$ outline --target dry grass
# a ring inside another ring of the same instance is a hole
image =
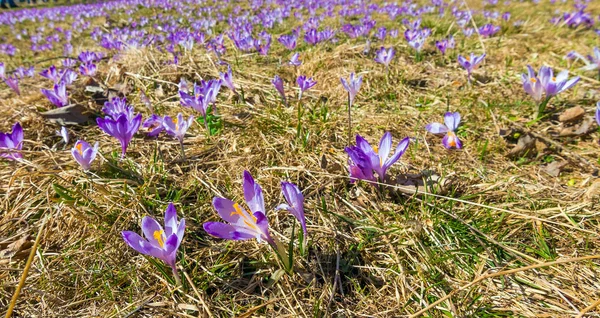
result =
[[[156,140],[136,136],[124,161],[118,160],[117,143],[94,126],[69,127],[73,138],[100,142],[102,156],[92,173],[82,173],[54,132],[59,128],[42,119],[38,112],[52,108],[38,91],[49,83],[38,79],[22,82],[22,98],[4,89],[0,92],[0,111],[6,119],[0,129],[7,132],[14,121],[20,121],[25,129],[24,163],[0,162],[0,250],[9,251],[13,242],[21,246],[18,253],[0,259],[0,308],[6,308],[22,273],[31,244],[44,217],[48,217],[33,264],[16,306],[16,317],[123,317],[268,316],[398,317],[411,315],[466,285],[426,313],[431,316],[482,317],[571,317],[600,298],[597,260],[569,261],[469,283],[490,273],[576,257],[599,255],[598,196],[600,185],[593,167],[580,165],[582,159],[598,169],[598,132],[585,137],[558,138],[561,123],[551,116],[526,128],[560,144],[563,149],[539,142],[539,155],[507,158],[511,143],[499,136],[499,130],[526,126],[534,110],[518,79],[526,64],[568,67],[562,57],[572,49],[587,54],[599,39],[591,32],[553,27],[547,21],[556,6],[516,3],[509,6],[513,20],[525,19],[523,29],[507,28],[501,36],[481,41],[475,36],[461,44],[462,35],[457,33],[458,47],[447,59],[435,54],[430,42],[423,62],[415,63],[404,39],[386,40],[398,50],[388,79],[372,57],[363,55],[363,43],[343,38],[337,45],[300,46],[302,63],[296,73],[313,76],[319,84],[304,97],[303,129],[309,136],[296,137],[296,108],[283,109],[269,81],[276,73],[292,85],[295,69],[278,65],[291,55],[275,41],[268,57],[235,53],[230,42],[225,60],[233,65],[235,82],[245,90],[246,102],[242,103],[223,87],[217,104],[225,125],[220,135],[208,137],[202,125],[196,123],[185,140],[187,160],[179,159],[178,143],[165,135]],[[240,175],[246,168],[264,189],[270,222],[277,236],[286,239],[291,231],[292,217],[273,208],[282,201],[278,182],[289,179],[304,191],[310,240],[308,256],[295,259],[296,274],[279,276],[276,259],[266,245],[253,242],[226,242],[208,237],[201,223],[219,218],[210,203],[215,195],[241,200]],[[180,107],[174,84],[182,77],[192,80],[219,76],[215,57],[201,49],[183,57],[179,66],[164,65],[168,57],[155,50],[133,50],[100,65],[100,72],[110,87],[125,82],[132,90],[126,97],[145,115],[149,113],[139,101],[138,91],[145,89],[160,114],[193,113]],[[348,184],[344,148],[347,144],[346,97],[338,78],[358,71],[366,78],[353,110],[354,130],[374,142],[386,131],[392,131],[395,142],[408,135],[416,140],[391,173],[390,183],[380,195],[373,186]],[[173,202],[188,225],[178,261],[187,289],[179,290],[153,264],[127,247],[120,236],[121,230],[138,230],[143,215],[161,217],[168,202]],[[466,147],[461,151],[445,151],[438,138],[424,132],[425,123],[439,121],[447,108],[464,115],[460,133]],[[551,105],[553,115],[574,104],[585,108],[589,117],[600,95],[593,74],[581,73],[587,77]],[[470,87],[455,60],[456,53],[483,52],[482,43],[489,57],[476,73],[481,81]],[[410,174],[418,179],[432,172],[439,177],[441,186],[413,191],[395,183]],[[447,21],[430,15],[423,20],[435,26],[433,39],[458,30]],[[550,177],[541,166],[555,159],[570,162],[559,177]],[[82,94],[84,84],[79,80],[71,99],[99,110],[90,97]],[[279,33],[287,32],[286,26],[276,27]],[[293,101],[292,86],[286,88]],[[380,25],[392,26],[386,18]],[[597,16],[600,6],[592,4]]]

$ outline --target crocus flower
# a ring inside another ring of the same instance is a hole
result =
[[[435,44],[438,49],[442,54],[443,55],[445,55],[447,49],[451,49],[455,47],[455,41],[453,37],[451,35],[449,38],[440,40],[441,41],[436,41]]]
[[[18,95],[20,95],[19,82],[19,81],[18,77],[13,75],[14,76],[8,76],[4,78],[5,83]]]
[[[4,63],[0,62],[0,79],[4,79],[6,77],[5,74],[5,67]]]
[[[275,88],[279,93],[285,105],[287,106],[287,99],[285,93],[284,87],[284,83],[282,79],[277,75],[276,74],[274,78],[271,82]]]
[[[55,66],[53,65],[39,73],[39,75],[48,79],[49,79],[55,83],[57,83],[60,81],[62,74],[58,72]]]
[[[544,91],[543,85],[530,65],[527,65],[528,70],[528,74],[521,74],[522,80],[523,88],[536,102],[540,102],[542,99],[542,95]]]
[[[467,70],[468,74],[468,80],[470,83],[472,71],[478,66],[478,64],[482,62],[486,55],[485,53],[481,55],[475,55],[474,53],[470,53],[470,56],[464,57],[461,55],[458,56],[458,61],[461,66]]]
[[[250,210],[250,213],[238,204],[225,198],[217,197],[213,198],[213,205],[223,220],[227,221],[229,224],[218,222],[206,222],[203,226],[206,232],[211,235],[219,238],[233,240],[244,240],[256,238],[259,242],[265,241],[274,247],[275,243],[269,232],[267,219],[265,213],[264,200],[261,187],[256,183],[248,171],[244,171],[243,178],[243,187],[245,200]]]
[[[66,90],[66,84],[62,80],[59,84],[54,84],[54,89],[52,90],[45,89],[41,89],[42,94],[44,94],[48,99],[51,102],[57,107],[61,107],[65,106],[69,104],[68,98]]]
[[[79,139],[75,144],[71,151],[72,154],[75,160],[80,164],[84,171],[90,170],[91,164],[95,158],[98,152],[99,145],[97,141],[94,146],[95,147],[91,147],[91,145],[85,141]]]
[[[69,135],[67,129],[63,125],[59,131],[57,131],[57,135],[61,136],[66,145],[69,141]]]
[[[445,148],[449,149],[453,148],[460,149],[462,148],[462,143],[458,137],[455,133],[459,125],[461,120],[461,115],[457,112],[447,112],[444,116],[444,124],[438,123],[437,122],[426,125],[426,130],[434,134],[445,134],[442,140],[442,143]]]
[[[160,116],[155,114],[153,114],[143,122],[142,126],[147,129],[148,134],[146,134],[150,137],[155,137],[159,135],[164,129],[163,123],[164,121],[163,117]]]
[[[354,73],[351,73],[349,79],[347,80],[343,78],[340,78],[342,84],[344,88],[348,93],[349,97],[349,105],[351,106],[353,103],[355,97],[359,90],[362,83],[362,76],[356,76],[356,78]]]
[[[283,35],[278,38],[278,41],[283,45],[289,50],[294,50],[297,44],[297,36],[294,34],[290,34],[292,35]]]
[[[91,62],[86,62],[88,63],[82,63],[80,66],[79,70],[82,75],[91,77],[95,76],[97,71],[97,65]]]
[[[23,130],[20,123],[15,123],[12,128],[11,133],[4,133],[0,132],[0,157],[2,157],[11,160],[18,160],[22,158],[22,154],[18,151],[22,149],[24,135]]]
[[[542,66],[539,73],[539,77],[545,92],[547,98],[554,96],[574,86],[580,79],[578,76],[570,79],[568,77],[568,71],[565,70],[560,72],[555,78],[552,68],[546,66]]]
[[[291,58],[289,62],[289,65],[295,66],[299,66],[303,63],[299,60],[299,53],[294,53]]]
[[[288,211],[298,219],[301,225],[305,239],[308,234],[306,226],[306,222],[304,212],[304,197],[302,193],[295,184],[288,182],[281,182],[282,192],[288,204],[280,204],[276,209],[284,209]]]
[[[128,245],[139,253],[157,258],[161,260],[170,266],[176,279],[180,284],[180,279],[177,273],[176,262],[176,257],[177,251],[183,239],[185,228],[185,218],[178,221],[177,212],[173,204],[170,203],[165,212],[164,223],[165,221],[164,229],[153,217],[145,216],[142,220],[142,231],[145,238],[134,232],[130,231],[122,231],[122,237]]]
[[[78,76],[76,72],[72,70],[68,69],[62,73],[62,76],[60,80],[61,81],[63,81],[66,85],[70,85],[76,80]]]
[[[132,106],[128,105],[126,98],[115,97],[106,102],[105,101],[102,111],[110,116],[115,120],[122,114],[126,114],[129,119],[133,118],[134,114],[134,110]]]
[[[387,169],[397,162],[407,149],[410,142],[410,137],[403,138],[398,144],[393,155],[388,158],[392,147],[392,136],[390,132],[386,132],[380,140],[379,146],[376,151],[368,142],[368,141],[358,134],[356,136],[356,142],[357,146],[363,153],[367,155],[370,160],[372,169],[376,172],[381,180],[384,181],[386,176]]]
[[[385,47],[381,47],[376,53],[375,61],[386,66],[386,72],[388,68],[391,61],[395,54],[395,50],[392,46],[388,49],[383,48]]]
[[[299,99],[301,99],[302,94],[306,91],[315,86],[317,82],[311,77],[309,78],[303,75],[297,77],[297,83],[300,89]]]
[[[133,137],[133,136],[138,130],[140,126],[142,118],[142,115],[140,114],[132,118],[128,118],[127,114],[121,114],[118,118],[114,119],[110,117],[100,118],[96,119],[98,125],[102,131],[113,137],[118,139],[121,145],[122,151],[122,158],[124,158],[129,143]]]
[[[377,180],[373,174],[373,169],[370,158],[359,148],[355,146],[354,146],[344,148],[349,157],[348,164],[349,162],[350,182],[353,183],[357,180],[362,180],[374,182]]]
[[[180,143],[182,152],[182,156],[184,156],[183,139],[187,130],[191,125],[195,117],[191,116],[186,120],[184,119],[182,114],[180,113],[174,118],[167,116],[165,116],[163,122],[163,126],[168,134],[178,139]]]
[[[597,106],[595,114],[595,118],[599,126],[600,126],[600,101],[598,101],[596,106]]]
[[[220,75],[221,83],[227,87],[237,95],[237,94],[234,83],[233,82],[232,71],[230,67],[228,67],[228,69],[226,73],[220,73]]]

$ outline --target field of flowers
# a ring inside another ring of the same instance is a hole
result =
[[[600,3],[588,0],[419,0],[413,1],[341,0],[265,0],[243,1],[191,0],[126,0],[87,4],[38,3],[35,7],[0,10],[0,138],[0,314],[9,317],[592,317],[600,314]]]

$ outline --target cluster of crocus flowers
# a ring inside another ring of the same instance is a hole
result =
[[[213,198],[213,206],[223,220],[228,223],[218,222],[206,222],[203,226],[206,232],[212,236],[223,239],[232,240],[242,240],[257,239],[258,242],[267,242],[274,250],[283,264],[286,271],[291,272],[293,268],[292,255],[288,255],[288,249],[282,244],[270,233],[262,189],[247,170],[243,172],[243,189],[245,201],[250,211],[248,211],[237,203],[225,198],[217,197]],[[286,182],[282,182],[282,191],[288,204],[282,204],[278,208],[287,210],[296,217],[302,228],[305,238],[307,234],[303,205],[304,198],[298,188],[293,184]]]
[[[458,62],[467,72],[467,77],[470,84],[471,81],[471,75],[473,71],[484,59],[486,55],[485,53],[481,55],[477,55],[473,53],[470,53],[470,55],[465,57],[466,56],[459,55],[458,58]]]
[[[450,149],[454,148],[458,149],[462,149],[462,143],[456,134],[456,130],[457,130],[461,120],[461,115],[457,112],[447,112],[444,116],[444,124],[435,122],[429,124],[425,127],[428,132],[435,134],[445,134],[442,140],[442,144],[445,148]]]
[[[538,105],[535,117],[537,119],[541,117],[549,100],[554,96],[574,86],[581,78],[576,77],[569,79],[568,75],[568,71],[565,70],[554,76],[552,68],[546,66],[542,66],[537,75],[532,67],[528,65],[528,73],[521,76],[523,87],[526,92],[533,98]]]
[[[142,115],[140,114],[134,115],[133,107],[126,104],[126,99],[114,98],[109,102],[105,103],[103,110],[107,115],[110,115],[103,118],[97,118],[96,121],[102,131],[115,138],[120,142],[122,151],[120,156],[124,158],[129,143],[141,125],[142,119]]]
[[[9,160],[19,160],[22,158],[22,154],[19,152],[22,148],[24,135],[23,130],[20,123],[15,123],[12,128],[11,133],[4,133],[0,132],[0,156]]]
[[[76,161],[80,164],[84,171],[90,170],[91,164],[95,158],[98,152],[99,145],[97,141],[93,147],[87,142],[82,140],[78,140],[75,144],[71,151],[72,155]]]
[[[350,156],[349,167],[351,182],[358,180],[362,180],[374,182],[376,181],[373,171],[377,174],[381,182],[385,182],[387,170],[398,161],[408,148],[410,141],[409,137],[402,139],[398,144],[392,156],[388,158],[392,149],[392,136],[390,132],[386,132],[380,140],[378,147],[373,148],[367,140],[358,134],[356,136],[356,146],[350,146],[345,148],[346,153]]]
[[[178,284],[181,284],[176,265],[176,258],[178,249],[183,239],[185,228],[185,219],[178,220],[177,215],[177,211],[171,202],[165,211],[164,222],[164,228],[153,218],[149,216],[145,216],[142,220],[142,230],[144,237],[132,231],[122,231],[122,237],[128,245],[139,253],[157,258],[163,261],[171,268],[176,280]]]

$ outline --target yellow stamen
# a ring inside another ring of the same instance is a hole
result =
[[[533,83],[536,83],[537,81],[537,79],[532,77],[531,79],[530,77],[530,81]]]
[[[553,77],[552,80],[554,83],[556,81],[556,77]]]
[[[78,143],[76,146],[76,148],[80,155],[83,155],[82,150],[82,143]]]
[[[453,147],[456,147],[457,145],[456,140],[456,136],[454,132],[448,132],[448,137],[449,135],[448,141],[449,139],[449,145]]]
[[[237,215],[238,215],[242,217],[245,224],[249,226],[251,228],[255,230],[258,230],[257,226],[256,228],[256,223],[257,219],[254,215],[250,215],[251,219],[250,218],[249,219],[247,214],[242,212],[241,208],[237,202],[233,206],[235,210],[236,211],[231,212],[230,216]]]
[[[155,230],[153,234],[154,239],[156,240],[161,248],[163,248],[165,243],[164,235],[164,231],[162,230]]]

